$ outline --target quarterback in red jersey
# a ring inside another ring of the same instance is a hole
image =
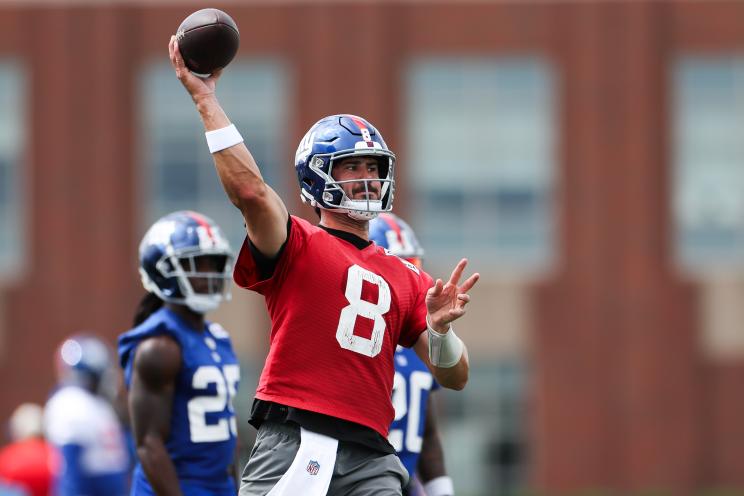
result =
[[[394,414],[390,399],[393,383],[393,357],[396,345],[412,346],[426,327],[424,296],[429,286],[428,277],[385,254],[382,248],[372,244],[360,249],[349,242],[292,216],[290,235],[271,279],[261,280],[254,270],[255,264],[249,250],[244,249],[235,267],[236,283],[265,295],[272,322],[271,347],[257,391],[257,398],[337,417],[370,427],[385,437]]]
[[[245,218],[247,233],[234,273],[236,283],[264,295],[272,324],[269,350],[249,421],[260,430],[242,479],[240,495],[399,495],[409,476],[385,438],[393,415],[391,399],[395,345],[413,347],[442,386],[461,390],[467,382],[469,366],[465,346],[452,330],[451,323],[463,315],[478,273],[460,282],[467,260],[460,260],[447,282],[433,280],[413,265],[385,252],[368,240],[368,220],[392,208],[395,158],[375,126],[354,115],[336,115],[323,118],[310,128],[298,147],[295,162],[303,200],[319,210],[319,227],[288,214],[285,204],[263,180],[260,170],[214,95],[220,71],[202,79],[187,71],[174,36],[169,43],[170,58],[177,76],[192,98],[205,127],[208,145],[225,192]]]

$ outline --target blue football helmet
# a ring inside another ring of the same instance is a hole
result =
[[[301,190],[301,199],[312,206],[346,213],[352,218],[359,220],[370,220],[382,212],[391,211],[393,201],[395,155],[390,151],[378,130],[363,118],[347,114],[325,117],[312,126],[299,144],[295,158],[295,166]],[[380,178],[349,181],[337,181],[331,176],[334,162],[354,155],[361,156],[372,156],[378,159]],[[381,182],[380,200],[353,200],[346,195],[340,185],[346,182],[364,182],[365,188],[373,181]]]
[[[216,309],[221,302],[229,299],[233,257],[228,242],[217,225],[204,215],[190,211],[179,211],[167,215],[155,222],[146,233],[139,246],[140,272],[143,285],[146,290],[155,294],[164,301],[188,306],[193,312],[204,313]],[[201,257],[210,257],[213,261],[211,270],[204,270],[202,262]]]
[[[412,263],[418,267],[421,267],[424,251],[419,243],[415,234],[411,227],[396,215],[388,213],[384,213],[369,222],[369,239],[382,247],[387,249],[390,253],[406,260]]]
[[[59,346],[56,356],[56,365],[58,380],[65,384],[75,384],[109,397],[116,393],[117,381],[116,371],[110,349],[102,340],[92,335],[80,333],[69,337]]]

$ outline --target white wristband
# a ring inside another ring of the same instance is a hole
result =
[[[464,344],[455,333],[451,325],[447,333],[442,334],[432,329],[427,315],[427,329],[429,341],[429,357],[432,364],[437,367],[442,368],[450,368],[454,366],[459,362],[464,350]]]
[[[454,496],[454,487],[452,479],[448,476],[441,476],[431,480],[424,484],[424,489],[427,496]]]
[[[205,134],[210,153],[215,153],[243,142],[243,138],[233,123],[228,126],[217,130],[207,131]]]

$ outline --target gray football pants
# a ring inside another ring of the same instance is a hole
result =
[[[398,496],[402,494],[402,488],[408,481],[408,473],[396,455],[392,454],[385,455],[350,443],[339,443],[333,474],[328,492],[328,496]],[[261,425],[249,460],[243,472],[239,496],[264,496],[276,485],[281,477],[289,468],[300,446],[300,429],[297,424],[266,421]]]

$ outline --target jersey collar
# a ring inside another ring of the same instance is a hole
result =
[[[319,227],[334,236],[350,243],[360,250],[366,248],[372,244],[372,241],[364,239],[354,234],[341,230],[329,228],[320,224]]]

